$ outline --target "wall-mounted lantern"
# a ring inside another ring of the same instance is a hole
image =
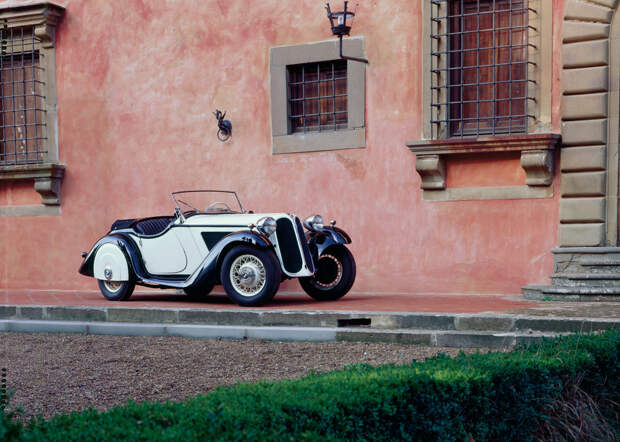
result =
[[[213,113],[218,121],[218,127],[217,138],[223,142],[227,141],[230,137],[232,133],[232,123],[228,120],[223,120],[227,112],[222,112],[216,108],[216,112]]]
[[[340,58],[343,59],[361,62],[368,63],[368,60],[360,58],[344,56],[342,52],[343,38],[344,35],[349,35],[350,33],[352,21],[355,14],[347,9],[348,1],[344,1],[344,10],[340,11],[332,12],[329,3],[326,3],[327,16],[330,22],[333,35],[338,36],[340,49]]]

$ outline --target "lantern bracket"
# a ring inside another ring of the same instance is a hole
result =
[[[339,53],[340,59],[349,60],[369,64],[368,60],[361,58],[347,56],[343,55],[343,35],[350,35],[351,26],[347,24],[347,17],[353,18],[355,14],[347,10],[348,1],[344,1],[344,10],[336,12],[331,11],[329,3],[326,3],[327,16],[330,22],[333,35],[339,36]]]

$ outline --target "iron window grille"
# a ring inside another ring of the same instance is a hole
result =
[[[8,27],[4,25],[0,30],[1,49],[0,60],[0,166],[32,164],[44,162],[47,154],[45,147],[45,136],[46,118],[44,89],[43,70],[40,61],[39,49],[41,42],[36,35],[33,27]]]
[[[534,111],[536,82],[531,72],[536,66],[529,55],[535,47],[530,41],[530,34],[537,31],[530,23],[530,15],[537,12],[530,7],[530,0],[431,0],[431,122],[433,138],[460,137],[470,137],[484,135],[506,135],[527,133],[529,127],[535,118]]]
[[[347,100],[347,64],[346,59],[326,62],[302,64],[287,66],[288,111],[289,133],[303,133],[317,131],[333,131],[348,128]]]

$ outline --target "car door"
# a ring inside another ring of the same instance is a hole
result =
[[[178,237],[175,233],[177,227],[173,226],[160,235],[150,237],[146,236],[141,236],[135,238],[141,252],[144,265],[147,271],[153,275],[164,275],[181,274],[190,273],[187,269],[188,259],[185,251]]]
[[[173,231],[182,247],[185,253],[187,261],[186,269],[185,273],[191,274],[200,266],[207,254],[207,250],[198,246],[195,240],[193,231],[201,229],[200,228],[181,225],[174,228]]]

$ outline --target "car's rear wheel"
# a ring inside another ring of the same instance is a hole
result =
[[[135,287],[135,283],[131,281],[119,281],[97,280],[99,287],[101,292],[105,298],[111,301],[124,301],[129,299],[133,292]]]
[[[356,274],[356,266],[355,261],[350,251],[345,247],[337,247],[329,249],[322,254],[316,263],[316,271],[314,275],[310,277],[299,278],[300,284],[306,293],[315,299],[321,301],[327,301],[336,300],[347,294],[351,288],[355,280]]]
[[[258,306],[270,301],[278,290],[281,278],[281,272],[279,263],[273,251],[265,249],[259,249],[247,246],[236,246],[227,253],[222,263],[220,275],[222,284],[229,298],[238,304],[244,306]]]
[[[187,287],[183,290],[186,295],[190,299],[194,301],[200,301],[205,299],[213,289],[215,287],[211,284],[199,284],[195,286]]]

